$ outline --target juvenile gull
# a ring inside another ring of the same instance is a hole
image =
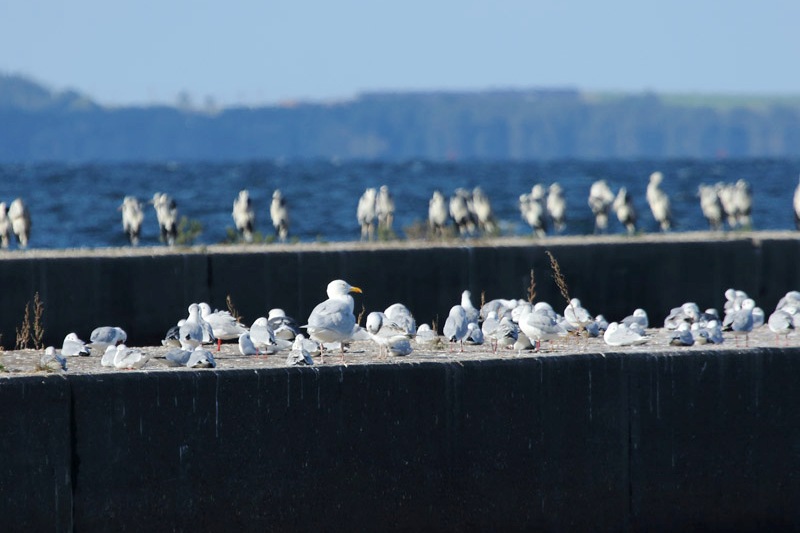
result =
[[[317,305],[312,311],[305,326],[311,339],[319,343],[341,343],[351,340],[356,327],[355,316],[353,315],[354,301],[350,293],[361,293],[362,291],[359,287],[353,286],[340,278],[329,283],[326,290],[328,299]],[[341,344],[341,351],[342,361],[344,358],[344,346]]]

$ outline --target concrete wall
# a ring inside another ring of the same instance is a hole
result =
[[[367,311],[380,310],[397,301],[407,304],[421,324],[436,318],[441,325],[451,306],[459,302],[462,289],[471,289],[476,306],[483,290],[488,298],[526,298],[532,267],[535,271],[537,297],[561,309],[565,303],[553,281],[547,249],[555,255],[567,280],[571,296],[578,297],[593,313],[603,313],[611,320],[625,317],[637,307],[644,307],[657,325],[672,307],[694,300],[702,307],[722,307],[724,290],[730,287],[746,290],[764,309],[772,309],[784,292],[800,288],[800,240],[793,238],[756,239],[736,238],[713,241],[629,239],[601,243],[530,241],[504,246],[481,245],[414,248],[407,245],[371,250],[360,247],[345,248],[321,245],[319,250],[235,252],[196,252],[118,257],[98,253],[79,257],[46,257],[24,256],[0,260],[3,304],[0,308],[0,344],[13,348],[16,328],[21,324],[25,306],[37,290],[45,304],[44,325],[47,344],[60,344],[65,334],[73,330],[85,339],[97,325],[121,325],[129,334],[129,345],[157,344],[168,328],[187,315],[186,309],[192,301],[207,301],[214,307],[225,309],[228,294],[248,325],[274,307],[281,307],[303,323],[314,306],[324,299],[327,282],[340,277],[364,289],[364,295],[356,297],[357,313],[363,304]]]
[[[800,413],[796,380],[800,372],[800,348],[670,354],[588,354],[464,362],[235,371],[132,372],[101,376],[75,375],[0,379],[1,423],[0,510],[4,531],[216,531],[359,530],[746,531],[800,528]]]

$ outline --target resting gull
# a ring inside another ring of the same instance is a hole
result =
[[[278,308],[274,308],[269,311],[267,318],[267,322],[277,339],[282,339],[288,341],[293,341],[296,335],[301,332],[299,323],[294,318],[287,316],[283,309]]]
[[[105,354],[107,346],[117,346],[127,341],[127,334],[121,327],[103,326],[93,330],[90,336],[90,341],[89,348],[97,353]]]
[[[45,352],[41,357],[39,363],[39,369],[51,371],[67,371],[67,363],[64,357],[56,351],[55,347],[50,346],[46,348]]]
[[[785,345],[788,345],[788,336],[795,328],[793,316],[787,309],[792,309],[788,305],[786,309],[783,309],[778,309],[771,314],[768,320],[768,327],[776,336],[776,345],[779,345],[779,337],[783,334],[785,341]]]
[[[179,341],[182,349],[191,351],[203,342],[203,326],[201,325],[200,308],[198,304],[192,303],[188,308],[189,315],[184,324],[179,327]]]
[[[186,364],[187,368],[215,368],[217,365],[212,353],[201,346],[197,346],[192,352]]]
[[[141,369],[146,364],[150,357],[148,355],[137,349],[128,347],[124,344],[121,344],[117,347],[114,359],[114,367],[118,369]]]
[[[642,344],[647,342],[647,338],[636,332],[630,330],[626,325],[615,322],[611,322],[603,335],[604,341],[610,346],[629,346]]]
[[[305,336],[301,333],[295,337],[291,350],[287,358],[286,364],[292,366],[313,365],[313,360],[305,345]]]
[[[90,355],[90,351],[86,346],[85,342],[78,337],[76,333],[72,332],[65,336],[62,346],[61,352],[63,356],[86,356]]]

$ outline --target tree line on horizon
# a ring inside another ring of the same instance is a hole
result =
[[[722,105],[711,103],[683,103],[655,93],[623,94],[603,97],[570,89],[540,89],[476,92],[365,93],[350,101],[334,103],[298,103],[293,105],[218,109],[214,113],[183,107],[160,106],[111,108],[98,105],[89,98],[74,91],[55,92],[23,78],[0,75],[0,162],[68,161],[102,161],[219,160],[321,158],[402,160],[413,159],[449,160],[458,159],[530,160],[563,158],[782,157],[800,157],[800,105],[796,100],[767,99]]]

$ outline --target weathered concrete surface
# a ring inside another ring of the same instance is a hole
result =
[[[261,531],[361,529],[365,530],[752,531],[800,528],[800,453],[800,418],[796,382],[800,369],[800,348],[675,353],[591,353],[476,361],[288,369],[139,372],[45,378],[21,377],[0,381],[5,438],[1,502],[6,530],[140,531],[145,530]]]
[[[1,344],[11,348],[26,305],[38,291],[44,303],[45,344],[59,344],[70,330],[87,339],[94,326],[119,325],[128,331],[130,343],[138,345],[156,344],[194,301],[207,301],[214,307],[225,308],[228,294],[248,324],[276,306],[303,322],[316,304],[324,299],[325,285],[334,278],[344,278],[365,290],[357,299],[357,309],[380,310],[395,302],[404,302],[421,322],[442,321],[463,290],[470,289],[477,305],[484,290],[487,298],[526,298],[531,268],[535,271],[537,298],[559,305],[563,300],[552,280],[546,249],[555,255],[567,280],[571,295],[579,297],[585,306],[613,320],[630,314],[635,307],[643,307],[657,324],[672,307],[694,300],[702,307],[722,306],[725,288],[743,289],[767,310],[787,291],[800,288],[800,242],[794,234],[759,233],[728,235],[707,233],[621,238],[508,239],[431,244],[410,242],[370,245],[356,243],[283,246],[219,247],[170,251],[157,249],[0,253],[0,277],[4,288],[0,319]]]

